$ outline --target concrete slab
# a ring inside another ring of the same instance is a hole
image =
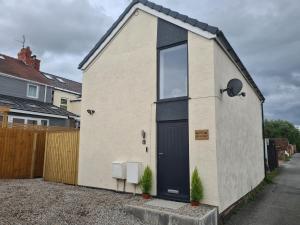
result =
[[[180,207],[184,207],[187,203],[178,202],[165,200],[159,199],[155,199],[150,201],[149,201],[144,204],[147,205],[155,207],[166,208],[167,208],[176,210],[182,208]]]
[[[156,209],[148,207],[154,207],[145,204],[141,206],[135,205],[125,205],[125,209],[127,213],[132,215],[140,220],[140,221],[150,225],[218,225],[217,218],[218,214],[216,208],[212,208],[208,210],[205,214],[196,214],[192,216],[185,213],[183,214],[178,212],[185,208],[190,206],[184,206],[176,210],[172,209],[158,207]]]

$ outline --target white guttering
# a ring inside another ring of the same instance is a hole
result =
[[[217,36],[207,31],[205,31],[197,27],[193,26],[178,19],[176,19],[170,16],[150,8],[140,3],[134,5],[130,10],[118,24],[115,28],[110,34],[101,44],[97,49],[89,58],[83,65],[80,70],[85,70],[94,60],[100,53],[109,43],[122,28],[126,23],[130,17],[134,14],[137,9],[139,9],[152,15],[167,21],[185,29],[186,29],[203,37],[209,39],[215,38]]]
[[[81,95],[81,93],[76,92],[68,90],[61,88],[60,88],[53,86],[49,86],[57,90],[59,90],[64,92],[73,93],[71,94]]]
[[[46,102],[47,98],[47,85],[45,85],[44,92],[44,102]]]
[[[68,119],[68,116],[64,116],[52,114],[44,113],[35,112],[22,110],[14,109],[10,109],[10,112],[23,114],[32,115],[42,116],[49,117],[57,118]]]

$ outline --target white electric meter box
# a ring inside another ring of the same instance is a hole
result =
[[[127,162],[127,182],[129,183],[138,184],[139,182],[140,177],[142,170],[142,163],[140,162]]]
[[[112,177],[116,179],[126,179],[126,162],[123,162],[115,161],[113,162],[112,163]]]

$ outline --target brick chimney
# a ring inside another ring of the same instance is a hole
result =
[[[39,71],[40,69],[40,60],[37,59],[35,55],[31,56],[32,52],[31,53],[30,47],[25,47],[27,48],[22,48],[18,54],[18,59],[22,61],[27,65],[31,66],[35,69]]]

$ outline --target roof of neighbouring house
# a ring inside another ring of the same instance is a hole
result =
[[[26,65],[23,61],[17,59],[3,54],[0,54],[0,73],[13,76],[20,78],[37,82],[45,84],[49,84],[47,79],[38,71],[31,66],[30,65]]]
[[[55,75],[44,72],[41,73],[46,77],[48,82],[50,85],[59,89],[61,89],[81,94],[82,90],[82,84],[78,82]]]
[[[20,110],[24,111],[37,113],[44,114],[48,114],[60,116],[71,117],[78,117],[77,115],[60,108],[49,103],[46,103],[34,100],[15,97],[11,96],[3,95],[0,94],[0,106],[6,106],[10,107],[10,109]]]
[[[230,44],[224,35],[222,31],[218,28],[201,22],[196,19],[191,18],[187,16],[172,10],[156,4],[147,0],[133,0],[128,6],[125,10],[104,35],[85,57],[79,65],[78,68],[81,69],[88,61],[94,54],[97,50],[113,32],[117,27],[119,23],[123,20],[132,7],[139,3],[147,7],[172,18],[200,29],[211,34],[215,36],[214,38],[218,40],[223,46],[245,76],[257,94],[260,100],[264,102],[265,98],[257,86],[247,70]]]
[[[39,71],[35,69],[31,66],[30,65],[26,65],[23,61],[3,54],[0,54],[0,73],[1,73],[19,78],[28,80],[52,86],[55,88],[61,89],[66,91],[75,92],[79,94],[81,94],[82,88],[82,84],[78,82],[55,75],[44,72]],[[53,78],[54,79],[49,79],[49,77]]]

